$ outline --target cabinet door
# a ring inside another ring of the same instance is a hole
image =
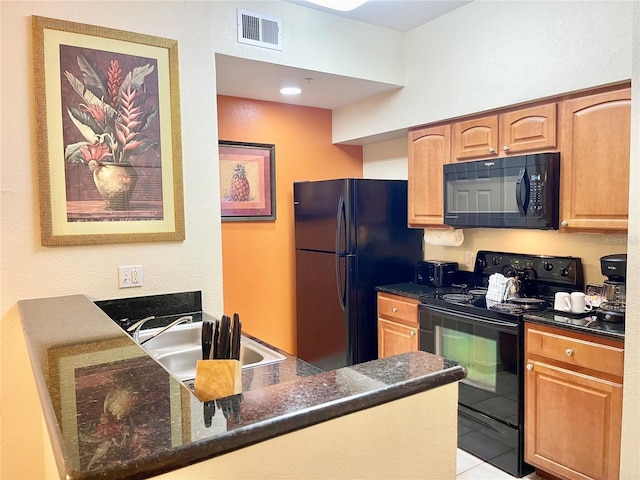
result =
[[[418,329],[382,319],[378,318],[378,358],[384,358],[404,353],[418,350]]]
[[[542,105],[508,112],[500,116],[500,142],[503,155],[518,154],[535,150],[555,149],[557,145],[556,138],[557,127],[556,122],[556,114],[557,108],[556,103]]]
[[[474,159],[498,156],[497,145],[498,147],[498,115],[490,116],[457,122],[453,124],[454,132],[454,155],[457,160]]]
[[[408,158],[408,223],[410,227],[439,226],[444,226],[443,211],[443,165],[450,162],[451,146],[451,125],[443,125],[413,131],[409,133]]]
[[[570,479],[617,479],[619,473],[622,400],[622,385],[536,361],[528,361],[525,379],[525,461],[547,472]]]
[[[629,161],[630,157],[630,88],[571,99],[563,102],[562,111],[561,199],[561,231],[590,231],[595,232],[626,231],[628,226]]]

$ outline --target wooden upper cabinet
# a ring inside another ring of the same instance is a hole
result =
[[[507,154],[518,154],[529,151],[555,149],[557,145],[556,137],[557,133],[557,124],[556,120],[557,106],[555,102],[539,106],[509,112],[500,116],[500,138],[502,153]]]
[[[421,228],[427,226],[437,226],[444,227],[443,210],[443,164],[450,163],[451,153],[451,126],[449,124],[414,130],[409,133],[408,158],[408,225],[412,227]]]
[[[498,115],[484,117],[470,120],[466,120],[454,123],[455,155],[455,159],[472,159],[498,155],[496,148],[498,144]]]
[[[561,231],[567,232],[574,231],[607,232],[626,231],[628,227],[628,206],[629,182],[631,92],[628,88],[565,100],[562,107],[561,204]]]
[[[556,149],[557,145],[556,137],[557,133],[557,104],[553,102],[547,104],[514,110],[499,114],[461,121],[454,123],[454,155],[457,160],[469,160],[496,157],[503,157],[526,152]]]

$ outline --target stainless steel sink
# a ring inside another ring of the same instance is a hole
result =
[[[201,322],[191,324],[179,325],[146,343],[143,348],[177,379],[181,381],[193,380],[195,378],[196,362],[202,358],[201,339]],[[241,336],[240,361],[243,369],[266,365],[283,361],[285,356],[245,336]],[[153,336],[158,329],[151,329],[140,332],[140,341]]]

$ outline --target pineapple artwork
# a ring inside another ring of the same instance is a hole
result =
[[[219,154],[221,217],[224,221],[275,219],[274,194],[275,185],[274,172],[274,147],[260,144],[238,144],[234,143],[226,144],[221,142]]]
[[[264,188],[264,176],[259,162],[249,156],[242,156],[234,155],[227,158],[226,156],[221,156],[220,183],[221,194],[223,202],[229,202],[237,205],[241,208],[251,208],[259,206],[253,204],[260,201],[260,197],[263,196]]]
[[[239,162],[234,166],[229,196],[231,201],[248,201],[250,198],[250,185],[246,175],[245,165]]]

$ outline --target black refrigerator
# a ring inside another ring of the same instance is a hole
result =
[[[326,371],[371,360],[377,359],[377,329],[376,286],[415,280],[415,263],[422,258],[422,229],[407,228],[407,182],[402,180],[337,179],[322,181],[294,182],[294,192],[296,283],[297,357]]]

